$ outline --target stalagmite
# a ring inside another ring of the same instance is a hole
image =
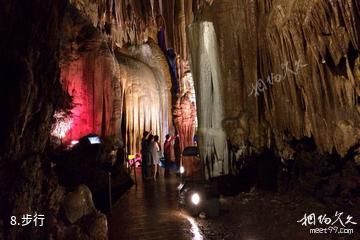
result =
[[[185,147],[194,145],[193,138],[195,133],[196,119],[196,110],[195,103],[191,97],[191,93],[187,92],[182,97],[178,99],[174,107],[173,112],[174,122],[177,132],[180,137],[180,146],[182,150]]]
[[[223,93],[222,94],[221,75],[216,34],[212,22],[197,22],[192,24],[189,29],[189,37],[193,75],[197,99],[197,103],[199,127],[199,145],[202,161],[206,162],[208,170],[206,173],[208,178],[227,173],[229,168],[225,159],[227,155],[227,149],[225,132],[222,127],[222,122],[224,118]]]

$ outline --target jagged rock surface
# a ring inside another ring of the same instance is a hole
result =
[[[241,145],[247,139],[259,149],[268,145],[273,140],[280,150],[284,146],[283,136],[289,134],[294,138],[313,137],[320,152],[330,152],[334,149],[343,156],[359,139],[359,109],[358,105],[359,65],[359,1],[304,1],[300,0],[284,1],[278,0],[272,1],[226,0],[213,2],[211,7],[207,6],[197,17],[197,21],[210,21],[214,23],[220,51],[220,64],[223,76],[221,84],[223,90],[222,95],[225,109],[224,124],[231,141]],[[229,22],[234,24],[229,26]]]
[[[166,47],[175,48],[178,78],[182,79],[188,71],[189,65],[188,42],[186,36],[186,28],[193,20],[213,22],[219,53],[219,66],[222,77],[219,81],[223,107],[222,126],[232,143],[240,145],[247,141],[259,153],[266,147],[274,147],[283,158],[291,158],[294,152],[290,145],[291,140],[309,137],[314,139],[317,151],[323,153],[335,150],[343,157],[359,140],[359,91],[360,67],[359,46],[360,4],[358,0],[318,1],[296,0],[194,0],[130,1],[100,0],[8,1],[0,0],[0,19],[0,51],[1,57],[0,72],[4,85],[0,90],[0,105],[5,111],[1,118],[2,126],[0,134],[0,224],[6,231],[5,236],[11,239],[28,237],[38,230],[10,228],[8,220],[11,215],[32,213],[40,207],[49,218],[60,224],[56,219],[64,192],[52,175],[50,162],[43,154],[49,138],[50,127],[55,111],[69,111],[68,95],[62,90],[63,86],[73,98],[73,109],[79,108],[77,97],[91,96],[81,105],[88,107],[86,111],[78,111],[77,124],[85,129],[80,133],[71,133],[70,139],[91,130],[105,135],[119,134],[123,109],[124,88],[121,84],[121,67],[134,74],[136,68],[129,67],[125,61],[118,63],[117,49],[135,45],[140,46],[152,38],[156,42],[158,32],[161,27],[166,28]],[[343,166],[342,175],[333,174],[329,178],[329,187],[325,189],[326,195],[332,195],[341,177],[350,175],[353,181],[343,178],[340,185],[341,193],[346,196],[358,186],[358,178],[353,178],[356,167],[348,163]],[[156,82],[152,68],[134,57],[126,55],[126,59],[148,72],[150,81],[154,88]],[[317,174],[310,173],[298,179],[306,183],[309,189],[319,182]],[[81,234],[79,227],[74,227],[61,236],[69,238],[75,233]],[[202,113],[207,106],[200,103],[198,111]],[[295,75],[292,71],[297,68],[296,63],[301,64]],[[197,87],[197,95],[205,90]],[[311,159],[317,161],[315,153]],[[288,72],[284,69],[287,62]]]
[[[28,236],[42,233],[34,227],[10,227],[10,216],[21,217],[22,214],[33,214],[37,211],[49,217],[56,212],[62,195],[58,185],[52,178],[49,164],[43,153],[48,140],[50,126],[54,110],[64,107],[65,95],[62,91],[59,81],[58,50],[61,28],[66,2],[61,0],[53,1],[34,1],[30,2],[10,1],[1,1],[0,20],[0,32],[3,37],[0,41],[0,51],[1,57],[0,78],[5,85],[1,88],[0,98],[1,106],[3,110],[0,132],[0,214],[4,228],[1,228],[0,233],[6,239],[24,239]]]

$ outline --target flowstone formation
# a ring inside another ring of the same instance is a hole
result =
[[[201,22],[190,25],[189,32],[189,39],[191,43],[192,63],[193,76],[196,81],[194,86],[197,90],[197,101],[199,112],[198,118],[199,120],[199,128],[198,132],[200,140],[199,148],[202,159],[208,165],[210,170],[206,172],[208,178],[229,173],[228,163],[225,159],[227,156],[227,145],[226,136],[222,124],[224,117],[224,104],[222,96],[222,86],[221,81],[222,77],[219,60],[219,56],[217,38],[212,22]]]
[[[216,133],[221,139],[223,129],[232,153],[219,165],[224,167],[227,159],[231,160],[227,170],[234,172],[232,168],[246,168],[248,163],[256,179],[254,184],[261,187],[261,182],[276,182],[276,175],[285,173],[285,178],[294,180],[292,189],[299,187],[327,202],[332,202],[338,195],[347,196],[342,200],[335,201],[344,203],[346,198],[356,202],[360,199],[353,186],[359,187],[359,166],[356,162],[360,138],[359,91],[359,46],[360,2],[353,0],[348,1],[258,0],[223,0],[205,4],[197,13],[190,27],[188,36],[191,43],[191,60],[198,106],[200,138],[200,149],[208,155],[213,169],[227,169],[222,167],[216,168],[217,155],[222,156],[222,145],[214,142],[206,134]],[[218,51],[218,58],[206,58],[208,42],[216,38],[210,51]],[[221,105],[217,118],[208,110],[217,104]],[[208,94],[211,84],[218,85],[219,93]],[[331,182],[331,187],[324,191],[324,182]],[[213,72],[219,72],[222,80],[217,80],[217,75]],[[213,24],[213,31],[205,30]],[[216,37],[205,38],[210,33]],[[220,171],[213,171],[214,176]],[[334,184],[341,179],[341,184]],[[283,183],[279,180],[280,189]],[[212,60],[215,64],[209,65]]]
[[[58,223],[61,203],[66,193],[56,179],[48,149],[50,136],[57,143],[67,143],[87,134],[94,133],[116,140],[116,144],[135,152],[139,151],[139,139],[143,130],[152,130],[163,139],[165,134],[176,130],[182,138],[181,147],[192,144],[192,136],[198,123],[199,146],[203,160],[208,166],[208,177],[229,173],[233,167],[228,149],[239,155],[256,155],[262,168],[253,174],[262,177],[268,169],[278,169],[276,164],[293,165],[298,171],[298,182],[305,190],[326,202],[348,202],[354,205],[360,202],[358,192],[359,187],[360,91],[360,29],[360,2],[356,0],[190,0],[100,0],[6,1],[0,0],[0,52],[1,56],[0,73],[5,85],[0,90],[0,103],[4,111],[0,133],[0,233],[7,239],[23,239],[34,234],[47,239],[55,229],[47,229],[41,233],[35,228],[11,228],[8,220],[12,215],[31,214],[42,209],[52,222]],[[199,121],[195,120],[195,100],[186,86],[188,75],[193,75]]]
[[[218,40],[216,44],[219,49],[219,65],[223,77],[221,83],[221,99],[224,104],[224,123],[227,135],[233,143],[242,145],[247,139],[258,149],[268,146],[270,140],[280,149],[283,144],[283,136],[288,134],[297,139],[308,137],[314,138],[318,150],[323,153],[335,150],[342,156],[359,141],[359,110],[358,106],[359,66],[359,1],[304,1],[300,0],[284,1],[250,1],[246,0],[226,1],[213,1],[212,5],[204,7],[197,17],[198,24],[204,24],[208,21],[214,24],[215,33]],[[200,112],[206,111],[203,106]],[[195,82],[201,81],[195,77]],[[201,63],[197,60],[194,65]]]
[[[169,83],[176,83],[178,75],[170,79],[169,70],[165,65],[165,52],[170,48],[176,50],[173,59],[181,59],[180,63],[186,60],[187,52],[185,45],[185,21],[189,22],[192,17],[192,9],[200,8],[200,1],[130,1],[61,0],[49,2],[37,1],[26,3],[2,1],[0,11],[0,24],[1,36],[7,36],[1,39],[1,78],[7,81],[7,87],[1,88],[1,104],[6,111],[2,117],[0,163],[1,192],[0,197],[0,233],[7,239],[25,238],[30,236],[48,238],[55,229],[47,229],[40,233],[36,228],[10,228],[8,219],[13,215],[30,214],[42,210],[53,222],[59,222],[59,206],[65,192],[59,185],[52,167],[52,156],[46,156],[50,151],[46,147],[51,143],[66,144],[87,134],[94,133],[117,140],[118,145],[127,145],[131,151],[138,151],[139,147],[136,143],[143,129],[151,128],[159,134],[166,134],[172,126],[171,106],[177,99],[170,98]],[[130,46],[151,48],[153,56],[152,62],[143,62],[144,58],[135,52],[125,50]],[[143,118],[131,128],[133,123],[125,124],[130,118],[135,119],[145,115],[145,111],[149,111],[149,117]],[[160,50],[155,46],[160,38],[160,29],[165,33]],[[126,129],[135,130],[136,134],[120,139],[126,133]],[[125,106],[132,101],[135,112]],[[132,72],[128,79],[124,80],[127,71]],[[151,109],[145,107],[150,103],[154,105]],[[175,71],[182,74],[180,66]],[[150,99],[143,98],[148,92]],[[148,84],[144,87],[143,80]],[[140,74],[144,70],[145,76]]]
[[[180,80],[188,69],[188,51],[186,47],[186,41],[183,15],[185,15],[185,5],[191,10],[185,2],[161,1],[135,1],[131,3],[112,1],[107,4],[91,1],[71,1],[65,16],[65,20],[63,26],[64,32],[61,44],[61,80],[63,87],[72,98],[73,107],[68,117],[62,119],[54,128],[53,135],[61,142],[69,142],[75,140],[88,133],[94,133],[104,136],[109,136],[119,139],[121,145],[126,146],[130,153],[140,152],[140,139],[143,132],[151,130],[164,141],[166,133],[174,133],[172,107],[186,92],[177,87]],[[186,139],[192,139],[193,131],[186,131],[188,123],[184,122],[184,126],[177,124],[177,130],[187,135],[181,136]],[[173,8],[179,18],[174,22],[175,15],[169,14]],[[172,32],[174,27],[179,32]],[[192,16],[192,11],[186,13]],[[173,47],[178,52],[173,52]]]

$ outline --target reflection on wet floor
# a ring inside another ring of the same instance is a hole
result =
[[[203,237],[199,228],[198,225],[193,218],[189,216],[185,216],[191,225],[191,232],[193,235],[192,239],[195,240],[203,240]]]
[[[138,185],[131,188],[120,199],[114,206],[112,214],[109,218],[110,230],[110,239],[115,240],[125,239],[128,240],[159,240],[163,239],[170,240],[187,240],[191,239],[196,240],[202,240],[204,239],[198,226],[195,219],[189,216],[184,212],[180,211],[177,204],[177,190],[176,188],[179,183],[179,179],[173,174],[171,177],[165,180],[161,177],[156,181],[144,182],[138,177]],[[136,175],[141,176],[139,169]]]
[[[348,240],[359,239],[359,230],[354,226],[355,231],[353,235],[323,234],[313,235],[309,234],[309,230],[297,222],[306,213],[313,212],[317,214],[332,214],[331,209],[324,205],[319,203],[312,198],[296,192],[285,194],[259,191],[250,193],[242,193],[234,197],[221,198],[221,215],[216,218],[193,218],[178,208],[177,201],[177,187],[180,180],[174,175],[170,178],[165,180],[161,178],[157,181],[145,182],[138,180],[138,187],[134,186],[114,205],[112,214],[109,218],[111,240],[231,240],[303,240],[307,239],[326,240]],[[360,216],[358,212],[350,211],[345,214],[351,214],[356,220]],[[139,171],[137,176],[141,176]]]

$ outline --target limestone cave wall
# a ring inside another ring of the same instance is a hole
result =
[[[139,109],[139,104],[146,106],[144,101],[140,102],[148,91],[151,99],[147,99],[147,103],[160,105],[159,88],[152,72],[147,65],[127,54],[128,57],[116,52],[123,52],[122,43],[143,45],[149,37],[147,33],[134,31],[125,36],[122,40],[117,39],[116,29],[111,32],[108,23],[103,23],[103,19],[97,16],[102,13],[102,3],[74,1],[68,5],[63,26],[64,33],[61,40],[61,82],[63,87],[72,98],[72,108],[67,117],[58,120],[54,127],[53,135],[64,143],[68,143],[90,133],[94,133],[115,139],[120,146],[128,145],[128,149],[132,152],[139,152],[138,140],[143,130],[153,128],[155,133],[160,131],[160,118],[153,114],[145,120],[143,114],[149,113]],[[127,66],[131,66],[133,70],[129,72]],[[142,122],[134,120],[141,117]],[[155,107],[160,112],[159,106]],[[153,88],[147,91],[148,87]],[[150,122],[154,123],[150,126]]]
[[[66,142],[92,132],[106,136],[120,136],[125,129],[125,141],[134,152],[140,149],[135,135],[151,128],[162,136],[173,127],[172,115],[175,115],[175,127],[183,139],[182,146],[192,144],[195,121],[195,108],[189,74],[193,73],[199,119],[200,146],[203,156],[216,156],[219,161],[211,162],[217,174],[227,172],[227,138],[231,144],[249,146],[258,153],[271,146],[282,158],[292,158],[296,149],[290,147],[290,141],[312,138],[318,155],[336,151],[343,157],[358,144],[360,136],[359,101],[360,59],[359,55],[360,37],[360,2],[356,0],[321,0],[317,1],[297,0],[134,0],[130,1],[100,0],[7,1],[0,0],[0,60],[0,77],[4,84],[0,89],[1,106],[5,111],[1,118],[0,139],[0,230],[5,229],[4,236],[11,239],[22,238],[38,230],[11,228],[8,220],[11,215],[31,213],[44,208],[55,223],[64,190],[58,185],[45,150],[51,134]],[[155,105],[151,113],[145,106],[150,100]],[[172,104],[173,111],[165,111]],[[168,69],[166,59],[173,68]]]
[[[119,80],[119,68],[114,57],[102,35],[96,28],[86,25],[80,31],[77,37],[79,42],[73,45],[77,49],[73,49],[69,55],[64,51],[62,56],[60,80],[64,90],[72,97],[72,109],[68,117],[63,120],[58,120],[54,128],[53,133],[54,137],[61,138],[62,143],[68,143],[72,140],[76,140],[90,133],[95,133],[104,136],[111,136],[119,133],[119,129],[122,110],[121,106],[122,98],[122,92]]]
[[[152,100],[155,106],[150,117],[142,118],[144,122],[136,124],[135,131],[140,135],[142,130],[151,128],[158,133],[165,134],[172,123],[171,112],[161,111],[171,105],[171,97],[159,91],[170,91],[172,81],[163,51],[167,49],[157,46],[160,26],[172,26],[177,24],[173,21],[164,21],[160,13],[169,12],[169,18],[173,17],[174,1],[67,1],[34,1],[30,2],[12,1],[1,1],[0,14],[1,47],[1,77],[5,85],[1,89],[1,104],[5,111],[1,121],[0,182],[0,239],[23,239],[30,236],[48,238],[52,235],[59,239],[69,236],[81,238],[88,237],[106,237],[106,220],[101,214],[94,217],[102,221],[93,223],[102,225],[97,233],[89,233],[77,226],[64,226],[63,219],[59,219],[61,207],[64,203],[65,189],[59,185],[53,169],[53,156],[49,155],[50,139],[66,144],[86,134],[95,133],[105,136],[119,136],[123,130],[121,121],[128,121],[126,128],[131,130],[129,118],[136,119],[146,114],[146,107]],[[42,210],[49,224],[40,232],[35,227],[23,228],[10,226],[10,216],[19,216],[23,214],[33,214]],[[153,58],[149,63],[147,56],[139,55],[136,49],[149,48]],[[132,99],[140,107],[136,113],[124,108]],[[132,133],[132,139],[128,142],[131,148],[138,151],[137,140]],[[161,38],[170,46],[175,46],[173,38]],[[131,95],[132,90],[136,92],[136,96]],[[166,125],[160,127],[160,120]],[[151,99],[143,98],[149,94]],[[165,101],[161,101],[160,97],[164,97]],[[128,47],[136,46],[135,50]]]
[[[59,140],[67,143],[89,133],[94,133],[119,139],[132,152],[140,152],[139,139],[144,130],[151,130],[163,140],[166,133],[175,131],[173,124],[172,109],[178,99],[187,93],[178,87],[180,79],[189,72],[188,59],[188,52],[185,28],[186,22],[190,22],[193,16],[192,7],[199,8],[201,3],[182,1],[82,1],[78,1],[70,1],[66,12],[61,43],[61,81],[64,88],[72,98],[73,107],[68,116],[64,117],[61,113],[57,113],[59,121],[53,127],[53,135]],[[191,131],[183,131],[182,128],[189,128],[179,124],[175,125],[176,131],[185,134],[183,138],[191,139],[194,131],[194,123]],[[175,60],[169,54],[169,48],[174,48]],[[170,61],[174,61],[173,68],[169,67]]]
[[[289,1],[273,0],[261,0],[257,1],[243,0],[231,1],[224,0],[205,5],[196,16],[195,22],[210,22],[214,25],[217,41],[222,78],[220,82],[224,109],[222,124],[231,142],[242,145],[248,140],[256,149],[261,149],[272,144],[276,145],[280,154],[291,155],[287,145],[289,139],[313,138],[319,151],[324,153],[336,151],[343,157],[350,148],[359,142],[359,108],[358,104],[359,86],[359,23],[359,1],[311,1],[293,0]],[[202,68],[202,63],[195,60],[194,64]],[[202,105],[200,111],[204,111],[206,107]]]
[[[1,106],[3,110],[1,121],[0,134],[1,138],[0,145],[0,239],[22,239],[38,233],[38,229],[31,227],[27,228],[15,226],[10,226],[10,216],[18,217],[22,214],[33,214],[37,211],[46,210],[50,219],[52,214],[57,212],[59,207],[59,196],[63,195],[62,191],[54,180],[44,151],[48,142],[50,127],[55,109],[66,109],[66,95],[62,90],[59,80],[59,56],[58,52],[62,22],[66,6],[66,1],[57,0],[53,1],[0,1],[0,32],[2,37],[0,43],[0,53],[1,57],[0,78],[4,85],[0,89]]]

